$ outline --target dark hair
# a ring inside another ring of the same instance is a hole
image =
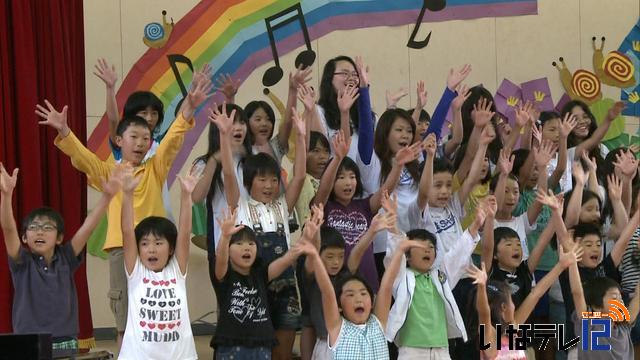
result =
[[[518,233],[514,229],[507,227],[498,227],[494,229],[494,245],[493,256],[497,255],[497,249],[500,242],[506,239],[513,238],[520,240]]]
[[[356,187],[354,193],[354,198],[358,198],[362,196],[363,192],[363,188],[361,176],[359,169],[356,163],[349,157],[345,157],[342,161],[338,167],[336,174],[336,180],[338,175],[342,171],[352,171],[356,178]],[[329,200],[334,200],[335,198],[333,188],[329,196]],[[334,186],[335,184],[335,178],[334,180]]]
[[[431,117],[429,113],[423,109],[422,109],[419,114],[419,118],[418,121],[420,122],[424,121],[429,122],[431,121]],[[409,114],[414,114],[412,113],[416,110],[414,108],[406,110]]]
[[[244,114],[249,124],[249,120],[253,114],[257,109],[263,109],[272,125],[271,133],[269,134],[269,138],[271,138],[275,129],[275,115],[273,110],[271,106],[267,102],[259,100],[255,100],[257,101],[252,101],[247,104],[244,109]],[[255,141],[255,135],[250,131],[250,126],[248,126],[248,135],[250,135],[250,141],[252,145]]]
[[[500,175],[499,173],[496,173],[491,179],[489,186],[490,190],[491,193],[495,193],[496,188],[499,181]],[[507,178],[514,181],[518,184],[518,178],[512,173],[511,173],[507,175]]]
[[[574,233],[574,238],[584,238],[585,236],[592,235],[596,236],[600,239],[602,239],[601,228],[597,225],[590,223],[579,223],[573,227]]]
[[[412,229],[406,233],[406,237],[411,240],[427,241],[432,243],[437,255],[437,240],[436,236],[432,233],[424,229]],[[406,251],[406,255],[408,259],[410,251]]]
[[[346,243],[344,238],[340,232],[332,227],[326,225],[322,225],[320,229],[321,243],[320,249],[320,253],[329,248],[334,248],[345,249]]]
[[[581,201],[581,206],[587,202],[595,198],[599,205],[600,210],[602,213],[603,204],[602,206],[602,201],[599,196],[594,192],[584,188]],[[569,204],[569,200],[564,202],[563,210],[563,214],[567,214]],[[570,199],[572,195],[574,190],[572,189],[565,194],[564,199]],[[600,224],[601,226],[604,217],[600,216]]]
[[[452,167],[450,163],[447,159],[443,158],[436,158],[434,159],[433,168],[433,173],[434,175],[438,173],[446,172],[452,174],[452,176],[454,172]]]
[[[461,108],[461,112],[463,124],[463,144],[468,142],[475,125],[471,117],[474,105],[476,105],[481,98],[484,98],[492,102],[491,111],[497,112],[492,94],[486,89],[480,85],[469,88],[469,97],[464,102]],[[502,141],[499,133],[497,130],[497,116],[494,116],[490,121],[496,130],[496,138],[488,145],[487,156],[494,164],[498,163],[499,154],[502,147]]]
[[[511,297],[511,287],[504,281],[489,280],[486,286],[487,295],[491,314],[491,320],[493,325],[502,324],[503,334],[506,329],[504,322],[501,315],[502,311],[502,306],[510,301]],[[502,334],[497,334],[501,336]]]
[[[416,125],[412,118],[406,111],[399,109],[387,109],[381,116],[376,127],[374,135],[374,150],[380,161],[381,170],[380,179],[380,185],[383,184],[391,170],[392,166],[392,158],[394,155],[391,151],[388,142],[388,137],[395,122],[398,118],[405,120],[411,127],[414,137],[416,133]],[[408,171],[414,180],[414,185],[417,186],[420,178],[419,162],[415,160],[406,164],[405,167]]]
[[[243,183],[248,192],[250,192],[253,181],[256,176],[263,176],[272,175],[276,177],[281,184],[280,174],[281,170],[279,163],[270,155],[262,152],[257,154],[247,156],[244,163],[243,172]]]
[[[123,136],[124,132],[131,126],[137,126],[142,127],[147,129],[151,132],[148,122],[143,118],[139,116],[135,115],[125,116],[118,124],[116,131],[116,135]]]
[[[334,130],[340,129],[340,111],[337,102],[337,93],[334,88],[332,82],[336,68],[336,63],[340,61],[346,61],[352,64],[357,73],[357,67],[355,63],[350,57],[341,55],[331,59],[325,64],[320,82],[320,96],[318,102],[319,105],[323,108],[326,121],[328,127]],[[357,106],[352,106],[350,110],[350,118],[354,128],[357,130],[359,125],[359,119]]]
[[[521,177],[521,176],[520,172],[528,157],[530,153],[530,149],[521,149],[523,148],[515,150],[510,154],[514,157],[514,161],[512,170],[512,174],[513,174],[519,178]]]
[[[313,150],[317,145],[318,143],[324,147],[329,150],[331,149],[330,143],[325,135],[319,132],[315,131],[310,131],[310,137],[309,141],[308,150],[309,152]]]
[[[458,171],[465,157],[467,148],[469,143],[464,144],[460,145],[455,153],[453,165],[453,171],[454,173]],[[491,179],[492,174],[489,168],[484,178],[479,181],[483,184],[488,183]],[[488,158],[486,154],[485,153],[485,158]]]
[[[248,226],[244,226],[244,227],[240,229],[237,233],[233,234],[230,239],[229,244],[230,245],[234,243],[239,242],[245,240],[253,241],[256,242],[256,235],[254,231]]]
[[[138,246],[143,237],[146,236],[151,235],[164,238],[168,241],[171,251],[175,250],[177,239],[177,230],[175,225],[169,220],[167,218],[155,216],[149,216],[142,220],[135,228],[135,235]]]
[[[22,224],[22,233],[26,235],[27,227],[37,218],[47,218],[51,220],[55,223],[57,230],[57,236],[63,235],[64,231],[64,222],[62,217],[60,213],[54,209],[50,207],[41,207],[31,210],[24,218]]]
[[[154,94],[148,91],[136,91],[129,95],[123,109],[123,118],[131,116],[136,116],[138,112],[143,111],[150,106],[153,110],[158,112],[158,121],[154,129],[149,129],[155,134],[157,133],[161,126],[164,116],[164,106],[161,100]]]
[[[362,283],[365,287],[372,301],[374,300],[374,294],[372,289],[364,277],[357,273],[353,274],[349,274],[338,278],[335,285],[336,297],[339,308],[341,308],[340,298],[342,294],[344,285],[351,281],[358,281]]]
[[[608,277],[598,277],[586,281],[583,285],[585,300],[586,303],[589,307],[602,309],[605,308],[605,304],[603,303],[603,299],[607,291],[611,289],[617,289],[621,291],[620,286],[618,282]]]
[[[539,116],[539,119],[540,125],[544,126],[547,122],[556,119],[560,120],[561,119],[560,114],[554,111],[542,111]]]
[[[561,114],[563,118],[567,113],[573,112],[571,110],[577,106],[580,107],[589,118],[590,122],[588,131],[587,138],[591,137],[593,133],[594,133],[598,126],[595,117],[587,105],[583,102],[579,100],[572,100],[565,104],[562,109]],[[588,156],[591,158],[595,158],[599,169],[603,164],[604,160],[602,157],[599,144],[590,150]],[[577,139],[573,131],[569,135],[567,139],[567,147],[569,148],[574,147],[580,144],[584,140]],[[579,158],[582,154],[576,154]]]

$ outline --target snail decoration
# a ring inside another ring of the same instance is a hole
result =
[[[171,23],[166,22],[166,15],[167,13],[164,9],[162,12],[162,24],[155,22],[150,23],[145,26],[144,30],[144,34],[143,41],[148,47],[157,49],[162,47],[166,44],[169,39],[174,26],[173,20],[171,17]]]
[[[583,69],[579,69],[572,74],[568,68],[563,58],[559,57],[559,63],[554,61],[552,65],[558,69],[561,81],[565,90],[571,99],[580,100],[590,105],[602,99],[601,84],[622,88],[630,87],[635,83],[634,74],[635,70],[634,65],[627,55],[617,51],[611,51],[605,56],[603,52],[605,38],[601,37],[601,46],[597,48],[596,41],[596,37],[592,37],[592,42],[594,51],[593,58],[593,64],[594,72]]]

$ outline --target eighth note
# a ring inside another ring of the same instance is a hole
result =
[[[274,85],[280,81],[283,76],[283,71],[280,65],[279,57],[276,46],[276,42],[274,36],[274,31],[287,25],[297,20],[300,24],[305,43],[307,49],[303,51],[296,57],[295,62],[296,69],[300,64],[304,65],[303,68],[310,66],[314,63],[316,56],[315,52],[311,48],[308,32],[300,3],[298,3],[278,13],[266,18],[265,22],[268,34],[273,57],[275,62],[275,66],[269,68],[264,74],[262,80],[263,85],[268,87]],[[296,12],[296,14],[279,23],[271,24],[281,17],[288,15],[293,12]]]
[[[188,92],[183,80],[177,67],[176,63],[183,63],[187,65],[192,72],[194,71],[193,65],[190,59],[184,55],[178,54],[171,54],[166,56],[167,57],[174,75],[175,76],[181,91],[183,97],[176,106],[174,115],[177,116],[179,110],[183,101],[188,94]]]
[[[417,20],[408,42],[406,46],[415,49],[421,49],[427,46],[430,39],[431,31],[424,40],[419,41],[415,40],[416,37],[424,16],[427,9],[434,12],[439,11],[445,8],[446,4],[446,0],[423,0],[423,5],[420,12]]]

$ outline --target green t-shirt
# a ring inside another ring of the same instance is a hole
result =
[[[545,205],[542,209],[536,221],[536,228],[527,235],[527,242],[530,254],[536,245],[540,235],[550,222],[551,214],[551,210]],[[550,244],[545,247],[545,248],[537,266],[536,270],[550,271],[558,261],[558,256],[557,251],[553,250]],[[514,212],[514,216],[519,216],[524,213],[532,206],[536,199],[536,191],[529,189],[521,191],[519,201]]]
[[[429,274],[422,274],[409,269],[409,271],[414,271],[416,283],[412,300],[404,323],[399,332],[399,344],[403,347],[429,348],[442,347],[448,347],[447,324],[444,301],[437,290]]]

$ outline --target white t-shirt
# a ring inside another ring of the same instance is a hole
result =
[[[324,109],[319,105],[315,105],[319,116],[320,124],[323,128],[323,135],[325,135],[329,141],[331,149],[331,154],[334,154],[332,138],[338,133],[338,130],[331,129],[327,124]],[[358,133],[354,130],[353,134],[351,134],[351,142],[349,151],[347,155],[349,157],[352,159],[356,159],[356,156],[358,152]]]
[[[397,220],[399,229],[404,232],[417,228],[421,223],[421,211],[417,205],[418,187],[411,175],[406,168],[403,168],[398,185],[395,190],[398,198],[398,207]],[[374,151],[369,165],[365,165],[357,152],[356,162],[361,173],[361,178],[365,195],[369,195],[377,192],[380,188],[381,167],[380,160]],[[374,240],[374,253],[386,252],[387,231],[380,231]]]
[[[529,252],[527,244],[527,235],[532,231],[536,229],[536,224],[531,225],[529,222],[527,213],[526,212],[517,217],[513,217],[511,220],[494,220],[494,229],[500,227],[505,227],[510,228],[517,232],[520,240],[523,252],[523,260],[527,260],[529,256]]]
[[[263,232],[277,232],[279,223],[283,225],[283,229],[287,239],[287,244],[291,245],[289,226],[289,213],[285,195],[281,194],[279,198],[270,203],[265,204],[254,200],[249,195],[241,194],[239,204],[237,215],[237,223],[247,226],[253,229],[256,223],[260,224]]]
[[[458,193],[454,193],[447,206],[443,208],[439,208],[428,206],[423,215],[423,219],[426,229],[436,235],[437,241],[438,251],[449,252],[457,240],[459,242],[464,232],[461,225],[461,219],[464,218],[464,210],[460,202]]]
[[[576,147],[572,147],[567,150],[567,165],[565,170],[559,182],[560,187],[562,192],[566,192],[572,190],[572,167],[575,160],[576,154]],[[554,158],[552,158],[547,168],[548,177],[550,178],[557,166],[558,158],[559,154],[556,154]],[[600,152],[602,157],[605,158],[609,151],[607,147],[603,144],[600,144]]]
[[[157,359],[197,359],[197,355],[189,317],[186,289],[186,273],[182,274],[175,256],[172,256],[162,272],[155,272],[148,269],[143,265],[138,257],[132,273],[127,275],[128,281],[128,310],[127,323],[119,358],[121,360],[138,359],[142,360]]]

